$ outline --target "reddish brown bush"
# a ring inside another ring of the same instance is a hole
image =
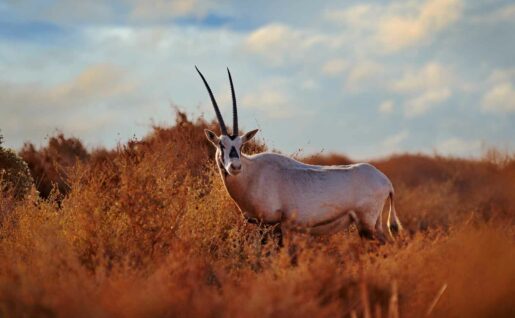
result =
[[[0,194],[6,201],[8,196],[7,193],[11,193],[14,200],[15,199],[21,199],[27,195],[33,188],[33,180],[27,165],[15,152],[2,146],[3,137],[0,133]]]
[[[334,154],[324,155],[318,154],[302,158],[302,161],[309,164],[326,165],[347,165],[353,163],[349,158],[343,155],[340,154],[336,154],[332,153]]]
[[[47,199],[55,185],[61,194],[65,194],[69,191],[69,187],[66,181],[66,169],[71,167],[78,161],[84,162],[88,160],[89,156],[87,151],[78,138],[65,138],[62,133],[49,139],[48,146],[38,149],[31,143],[26,143],[21,150],[19,154],[28,165],[36,184],[37,189],[42,197]]]
[[[212,160],[213,150],[204,138],[203,127],[215,128],[201,120],[193,122],[179,115],[174,127],[155,127],[150,135],[142,140],[133,140],[112,150],[96,150],[81,159],[71,150],[74,163],[63,168],[68,193],[60,199],[54,191],[46,200],[30,196],[5,208],[4,219],[0,226],[0,316],[112,316],[135,317],[160,316],[226,316],[249,317],[278,316],[364,316],[367,311],[387,317],[398,311],[401,317],[422,317],[429,311],[433,317],[508,317],[514,315],[515,237],[513,218],[515,184],[513,159],[502,161],[453,159],[438,157],[402,155],[375,162],[395,183],[399,216],[409,231],[395,243],[379,246],[373,242],[361,241],[354,229],[326,237],[314,237],[298,234],[287,236],[286,248],[277,249],[273,241],[261,246],[261,233],[256,227],[245,222],[228,196]],[[33,158],[60,158],[64,154],[51,150],[34,150]],[[346,157],[309,158],[312,163],[346,163]],[[254,152],[264,150],[264,144],[252,144],[247,151]],[[292,262],[291,246],[296,246],[296,262]],[[53,150],[69,148],[52,146]]]

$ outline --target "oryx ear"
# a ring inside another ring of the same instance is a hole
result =
[[[245,134],[241,137],[242,141],[242,143],[245,143],[251,140],[259,130],[260,129],[257,129],[250,131]]]
[[[212,131],[208,129],[204,129],[205,134],[208,140],[216,147],[218,146],[219,140],[218,136]]]

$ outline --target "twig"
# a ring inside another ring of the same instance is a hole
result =
[[[444,283],[437,294],[429,307],[426,312],[426,317],[429,317],[440,299],[443,294],[447,288],[447,283]]]
[[[376,303],[375,306],[375,318],[381,318],[382,316],[382,309],[380,304],[378,303]]]
[[[361,275],[360,284],[360,294],[361,302],[363,309],[363,318],[371,318],[370,302],[369,301],[368,292],[367,288],[364,274],[362,268],[361,270],[360,277]]]
[[[394,280],[392,283],[392,293],[390,298],[388,318],[399,318],[398,298],[398,289],[397,282]]]

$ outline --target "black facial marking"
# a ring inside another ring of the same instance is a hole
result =
[[[224,164],[224,151],[225,147],[224,146],[220,141],[219,145],[220,147],[221,155],[220,159],[222,164]]]
[[[224,151],[225,147],[224,146],[220,141],[219,145],[221,153],[219,160],[217,160],[218,165],[223,174],[224,178],[225,178],[229,175],[227,171],[225,170],[224,163]]]
[[[232,136],[227,136],[232,140],[233,140],[237,137],[239,136],[237,135],[230,135]]]
[[[230,158],[239,158],[238,154],[234,146],[232,146],[229,155]]]

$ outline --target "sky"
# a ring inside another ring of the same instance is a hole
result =
[[[123,0],[111,1],[21,0],[1,0],[0,5],[0,128],[6,146],[18,149],[28,140],[39,147],[58,131],[79,138],[89,147],[113,147],[134,137],[140,138],[149,133],[153,124],[169,125],[174,123],[175,106],[194,117],[215,118],[209,97],[194,67],[198,66],[212,87],[226,121],[231,123],[231,100],[226,68],[231,70],[239,106],[240,126],[242,130],[260,129],[259,137],[271,148],[289,154],[343,153],[355,159],[375,158],[405,152],[471,157],[480,156],[492,146],[504,151],[515,151],[515,2],[499,0],[316,1],[308,0],[287,1]]]

